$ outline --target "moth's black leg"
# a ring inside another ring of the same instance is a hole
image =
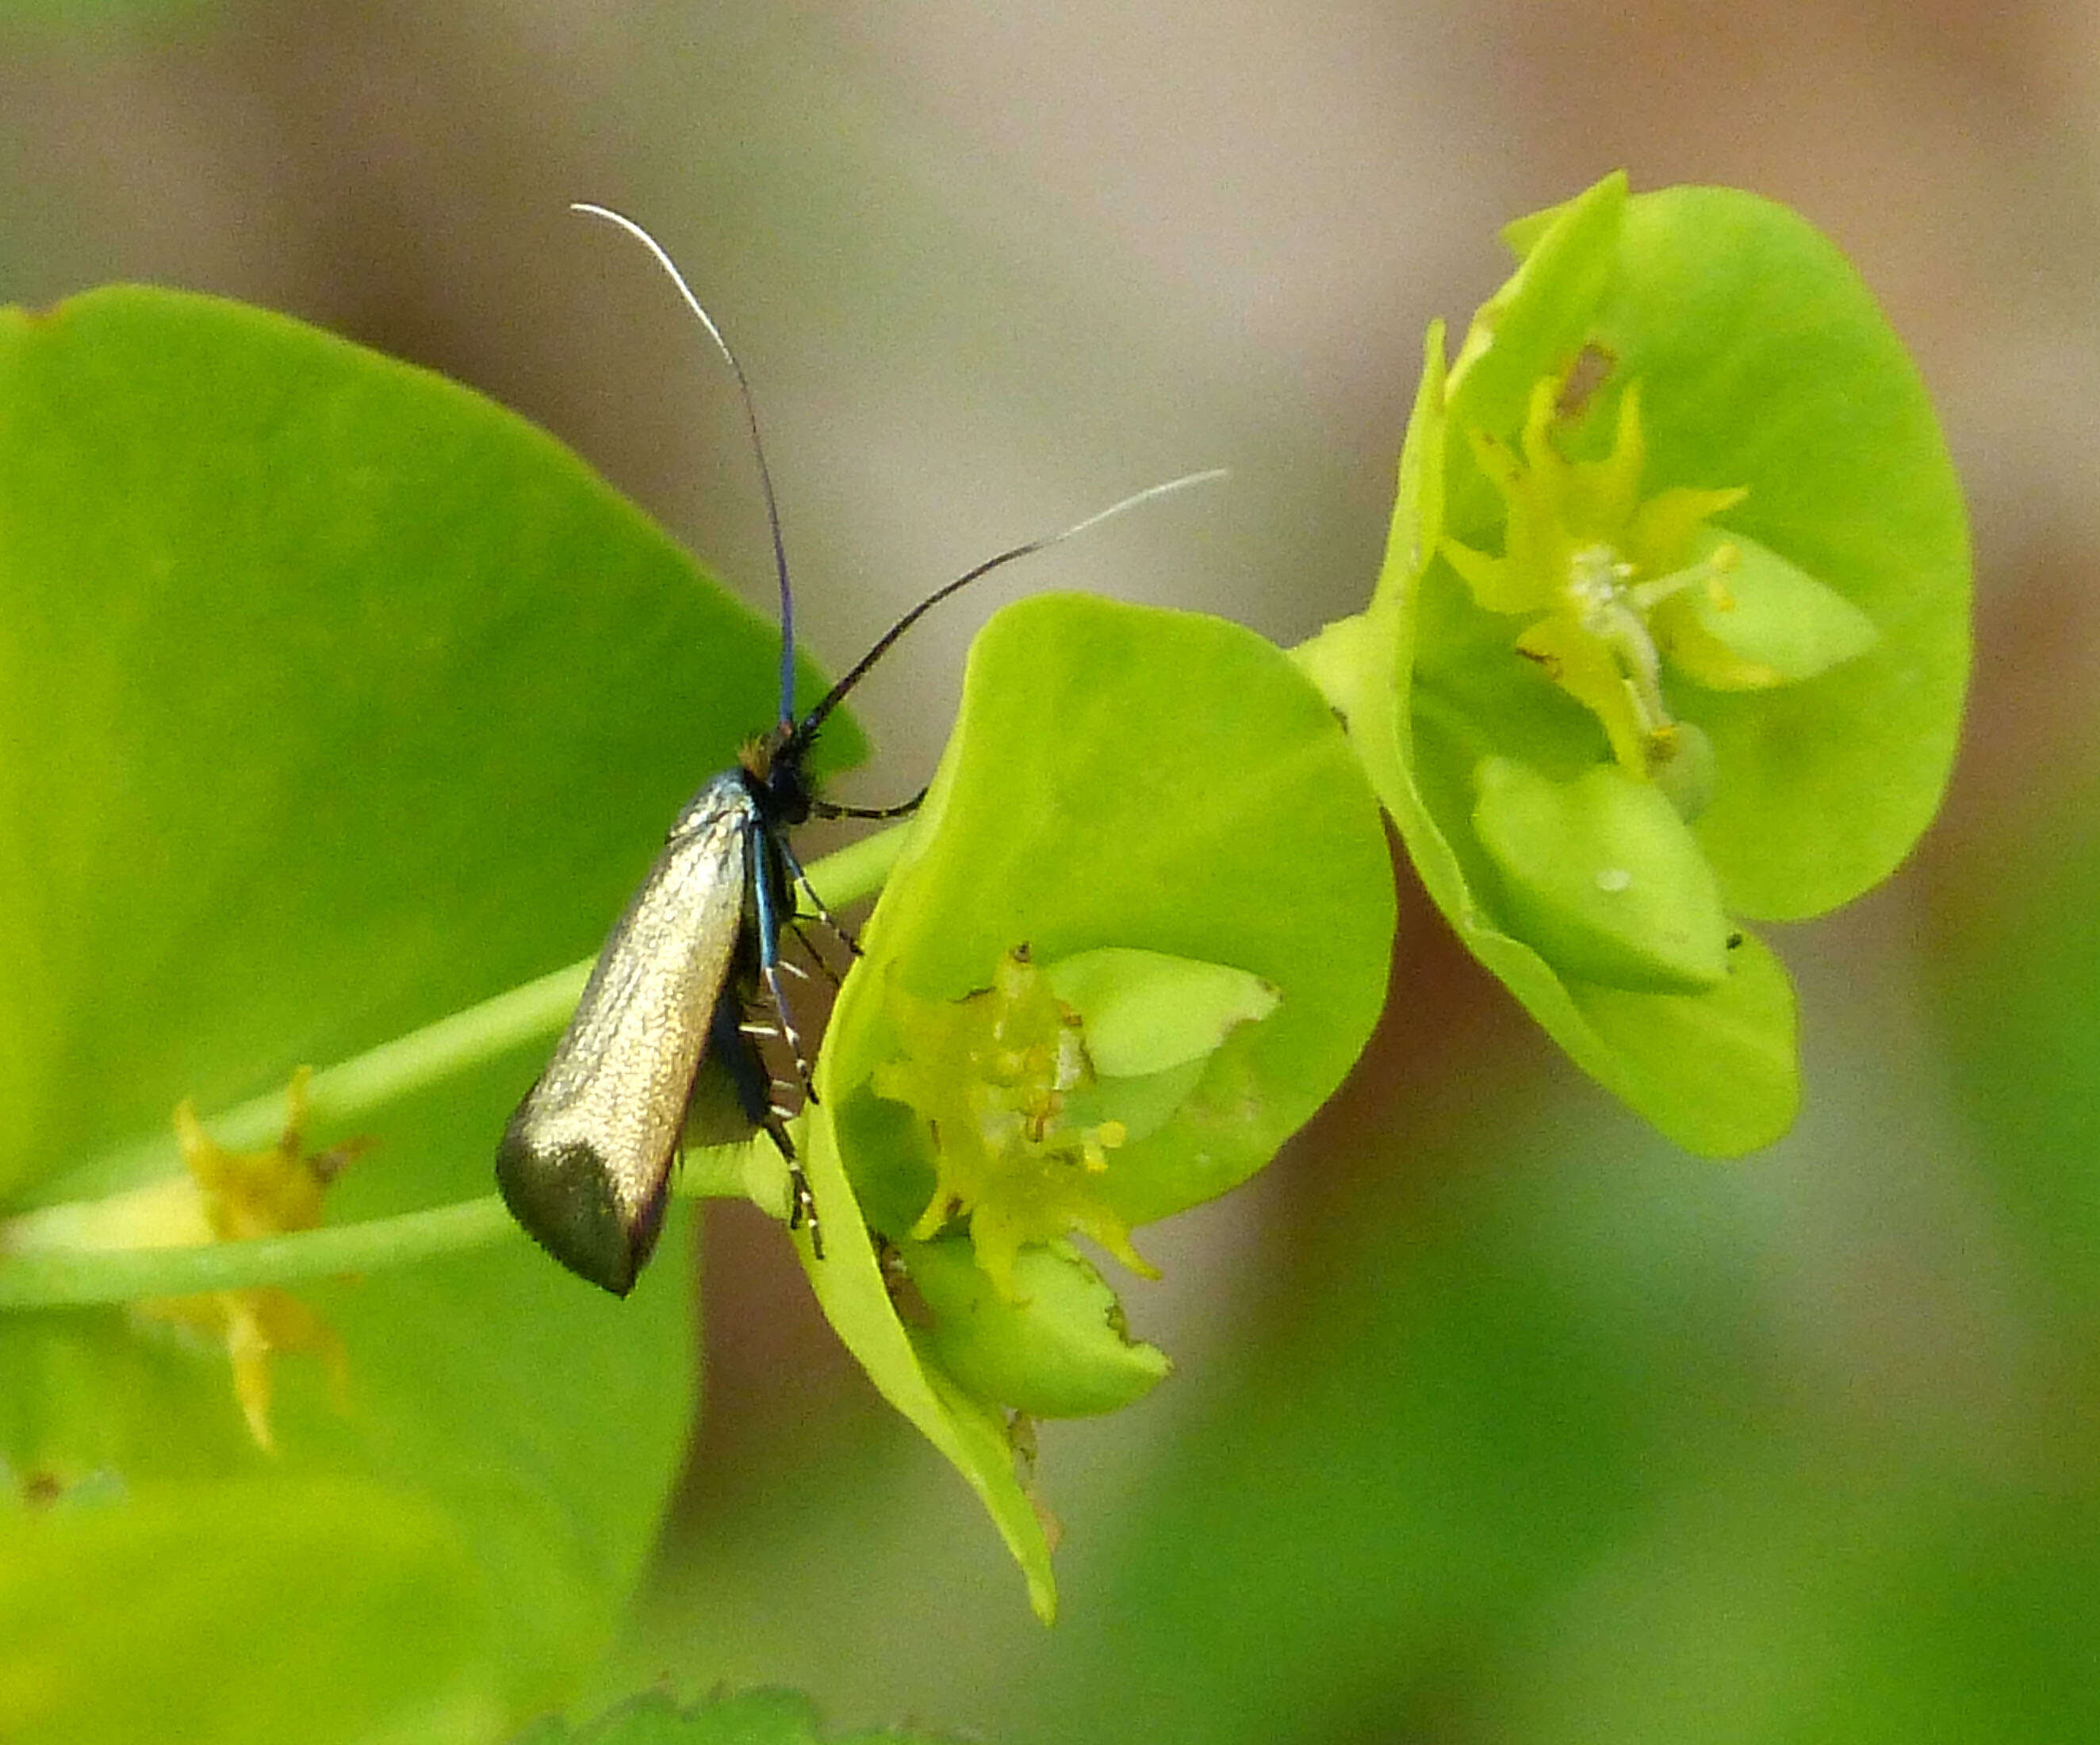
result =
[[[823,1249],[813,1195],[785,1124],[795,1112],[785,1099],[793,1087],[770,1073],[756,1042],[781,1037],[780,1027],[761,1016],[742,1014],[734,996],[723,999],[711,1024],[710,1055],[728,1076],[739,1111],[750,1126],[765,1131],[788,1168],[791,1191],[788,1223],[791,1229],[808,1224],[815,1256],[821,1260]]]
[[[852,933],[836,921],[815,891],[799,860],[784,840],[776,844],[796,884],[809,898],[818,919],[855,958],[862,954]],[[882,820],[908,816],[920,809],[929,789],[923,789],[909,800],[891,807],[870,809],[844,806],[818,800],[812,802],[812,815],[822,818]],[[811,956],[828,976],[830,972],[823,958],[811,948]],[[797,934],[806,947],[810,942],[797,927]]]
[[[808,1060],[780,982],[783,968],[778,947],[783,917],[776,912],[776,894],[786,883],[779,876],[780,861],[796,872],[800,868],[785,843],[764,828],[753,828],[751,833],[748,854],[750,888],[755,916],[755,942],[758,970],[792,1054],[798,1076],[810,1101],[816,1101]]]
[[[840,979],[818,951],[798,918],[791,917],[788,925],[818,971],[836,991],[841,986]],[[792,973],[800,973],[792,964],[783,959],[781,968]]]
[[[784,1124],[785,1115],[777,1103],[773,1105],[763,1125],[781,1153],[790,1177],[791,1202],[788,1222],[790,1230],[807,1225],[813,1255],[818,1261],[824,1259],[824,1248],[820,1223],[813,1192]]]
[[[790,846],[781,839],[772,842],[796,886],[809,897],[818,920],[846,946],[850,954],[856,957],[862,955],[856,939],[832,915],[810,884],[806,873]],[[821,965],[823,961],[812,950],[811,955]]]
[[[788,1044],[803,1093],[811,1105],[818,1102],[810,1067],[780,982],[782,966],[779,950],[780,918],[775,911],[775,891],[784,885],[774,854],[800,872],[785,844],[764,829],[752,830],[748,850],[748,874],[754,910],[757,968],[783,1038]],[[814,1197],[784,1124],[791,1112],[773,1098],[769,1088],[763,1123],[788,1166],[793,1203],[788,1217],[791,1229],[807,1222],[814,1254],[822,1259],[823,1243]]]
[[[821,800],[812,802],[812,815],[825,819],[845,819],[873,821],[893,819],[912,815],[923,803],[930,788],[922,788],[917,793],[905,802],[885,808],[859,808],[835,805]]]

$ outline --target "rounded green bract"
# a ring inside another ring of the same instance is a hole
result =
[[[1441,331],[1433,329],[1405,453],[1388,559],[1372,607],[1300,651],[1339,708],[1430,892],[1468,944],[1587,1070],[1683,1145],[1719,1154],[1752,1149],[1785,1129],[1798,1098],[1791,988],[1777,962],[1739,921],[1817,915],[1872,888],[1903,859],[1937,806],[1955,746],[1969,659],[1969,554],[1959,490],[1917,373],[1848,263],[1800,218],[1731,189],[1679,188],[1631,197],[1617,175],[1507,232],[1523,264],[1477,316],[1447,371]]]
[[[1331,1094],[1363,1048],[1383,1004],[1395,914],[1391,863],[1375,797],[1325,700],[1286,654],[1242,628],[1206,616],[1054,594],[1024,600],[995,614],[973,646],[959,722],[929,796],[862,939],[864,953],[840,995],[817,1071],[820,1101],[803,1132],[827,1252],[805,1261],[820,1304],[876,1383],[962,1470],[1004,1531],[1046,1615],[1053,1598],[1040,1522],[1014,1475],[1006,1409],[1101,1410],[1157,1379],[1149,1347],[1125,1345],[1106,1292],[1070,1293],[1077,1275],[1054,1263],[1059,1309],[1035,1276],[1076,1232],[1140,1267],[1132,1232],[1243,1182]],[[901,1312],[867,1228],[896,1248],[918,1291],[931,1322]],[[1040,1315],[1032,1353],[1016,1340]]]

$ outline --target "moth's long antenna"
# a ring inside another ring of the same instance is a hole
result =
[[[1050,548],[1128,510],[1164,495],[1228,476],[1227,469],[1214,468],[1185,475],[1141,490],[1061,530],[1022,543],[985,560],[926,598],[899,619],[800,722],[796,722],[775,757],[792,756],[806,750],[824,720],[898,639],[930,609],[984,576],[1010,563]]]
[[[765,455],[753,394],[743,368],[718,327],[703,307],[664,249],[638,223],[609,208],[588,202],[574,202],[570,210],[609,221],[641,242],[673,281],[691,312],[700,322],[734,373],[741,398],[757,464],[773,545],[779,586],[782,643],[780,674],[781,726],[788,727],[794,719],[794,643],[792,604],[781,524],[775,493]]]

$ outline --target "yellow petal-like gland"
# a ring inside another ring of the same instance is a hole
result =
[[[1630,560],[1644,576],[1658,577],[1683,568],[1702,554],[1698,547],[1710,519],[1742,502],[1749,493],[1743,488],[1710,489],[1674,486],[1642,501],[1628,524],[1624,540]]]
[[[1648,768],[1649,737],[1620,668],[1605,644],[1564,615],[1555,614],[1532,625],[1518,639],[1517,649],[1541,668],[1552,680],[1595,714],[1604,727],[1616,762],[1632,773],[1644,776]]]
[[[1880,639],[1875,623],[1852,603],[1757,541],[1708,528],[1696,542],[1703,559],[1722,565],[1719,588],[1686,592],[1661,603],[1654,617],[1659,641],[1674,666],[1710,690],[1753,690],[1806,681],[1866,652]]]
[[[937,1185],[911,1233],[915,1240],[930,1239],[953,1219],[968,1217],[977,1260],[1003,1297],[1012,1298],[1014,1261],[1023,1247],[1079,1231],[1140,1273],[1152,1270],[1131,1246],[1127,1226],[1108,1204],[1103,1182],[1122,1133],[1111,1122],[1080,1128],[1065,1119],[1065,1098],[1093,1077],[1077,1016],[1057,1000],[1042,970],[1017,951],[1001,963],[994,987],[951,1002],[923,1001],[891,987],[885,997],[903,1051],[875,1072],[871,1086],[879,1097],[911,1107],[922,1120],[933,1151]]]
[[[1512,616],[1542,613],[1517,638],[1516,648],[1599,719],[1617,766],[1642,781],[1666,775],[1665,786],[1681,808],[1703,805],[1712,772],[1688,764],[1663,687],[1661,624],[1666,622],[1694,665],[1738,689],[1758,676],[1743,660],[1723,657],[1729,640],[1700,616],[1695,594],[1715,592],[1713,575],[1692,561],[1711,533],[1706,518],[1742,501],[1743,490],[1675,488],[1640,499],[1647,453],[1639,382],[1629,383],[1618,398],[1610,449],[1599,460],[1569,462],[1557,446],[1556,428],[1569,422],[1572,400],[1564,374],[1534,382],[1515,451],[1489,432],[1468,431],[1468,448],[1506,506],[1502,553],[1498,558],[1446,537],[1440,549],[1483,609]]]
[[[1484,554],[1447,536],[1440,541],[1439,550],[1444,559],[1467,584],[1478,603],[1486,610],[1513,614],[1533,608],[1527,603],[1507,603],[1522,599],[1515,590],[1519,585],[1507,559]]]
[[[1787,677],[1767,665],[1745,659],[1704,626],[1698,603],[1688,596],[1661,603],[1654,616],[1658,643],[1668,656],[1674,668],[1699,685],[1710,690],[1732,691],[1770,689],[1789,683]]]
[[[1534,528],[1541,524],[1549,531],[1554,524],[1552,516],[1538,517],[1532,510],[1524,489],[1529,475],[1520,460],[1504,445],[1485,433],[1472,432],[1470,444],[1477,462],[1510,506],[1504,555],[1493,571],[1483,568],[1465,576],[1483,610],[1513,615],[1549,609],[1553,602],[1555,568],[1551,553],[1539,550]]]
[[[314,1228],[320,1223],[325,1187],[364,1143],[356,1141],[309,1156],[302,1141],[310,1068],[300,1067],[289,1085],[287,1123],[276,1144],[256,1152],[230,1152],[212,1139],[186,1099],[172,1117],[192,1191],[192,1208],[181,1213],[164,1235],[183,1244],[245,1239]],[[271,1359],[281,1352],[302,1351],[320,1357],[328,1371],[339,1408],[347,1392],[347,1361],[339,1336],[302,1300],[278,1288],[261,1288],[143,1301],[135,1306],[141,1317],[188,1326],[226,1342],[236,1397],[254,1441],[266,1452],[276,1451],[271,1414]],[[187,1233],[194,1220],[209,1235]]]
[[[1619,401],[1613,447],[1604,461],[1577,468],[1578,475],[1588,487],[1589,506],[1599,532],[1628,528],[1638,510],[1642,475],[1646,466],[1645,439],[1640,414],[1640,383],[1630,382]]]

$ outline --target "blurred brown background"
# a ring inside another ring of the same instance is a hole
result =
[[[637,250],[563,209],[582,197],[622,207],[660,236],[740,350],[764,414],[807,641],[836,670],[906,605],[973,560],[1164,476],[1224,464],[1232,482],[1132,517],[995,585],[1079,587],[1231,615],[1287,643],[1358,607],[1374,573],[1425,322],[1465,316],[1506,272],[1496,227],[1624,166],[1636,186],[1723,181],[1793,205],[1848,251],[1920,362],[1970,494],[1979,574],[1979,655],[1971,731],[1946,815],[1910,871],[1848,914],[1780,938],[1802,985],[1808,1110],[1796,1135],[1761,1160],[1723,1167],[1661,1153],[1648,1189],[1729,1194],[1757,1239],[1759,1362],[1873,1436],[1989,1438],[2047,1325],[1949,1108],[1930,1003],[1929,897],[1988,883],[1999,842],[2047,843],[2057,800],[2095,761],[2100,542],[2100,9],[2060,4],[637,4],[537,0],[41,7],[0,2],[0,297],[37,304],[108,279],[155,280],[275,306],[478,385],[567,440],[762,607],[770,586],[761,508],[730,387]],[[842,1718],[1036,1729],[1057,1711],[1058,1656],[1114,1623],[1092,1553],[1127,1531],[1127,1497],[1250,1340],[1285,1336],[1340,1226],[1385,1219],[1398,1255],[1485,1122],[1611,1156],[1655,1150],[1454,954],[1412,892],[1387,1033],[1321,1126],[1260,1184],[1150,1239],[1168,1280],[1129,1295],[1138,1328],[1175,1351],[1185,1376],[1127,1420],[1047,1436],[1048,1489],[1070,1526],[1066,1606],[1094,1621],[1042,1637],[964,1492],[837,1358],[779,1244],[756,1217],[718,1215],[709,1240],[711,1401],[681,1516],[607,1686],[778,1677],[816,1689]],[[917,785],[937,755],[966,641],[989,598],[930,622],[860,698],[881,755],[854,793],[891,799]],[[1489,1737],[1472,1680],[1395,1669],[1396,1708],[1352,1699],[1355,1721],[1305,1720],[1305,1737]]]

